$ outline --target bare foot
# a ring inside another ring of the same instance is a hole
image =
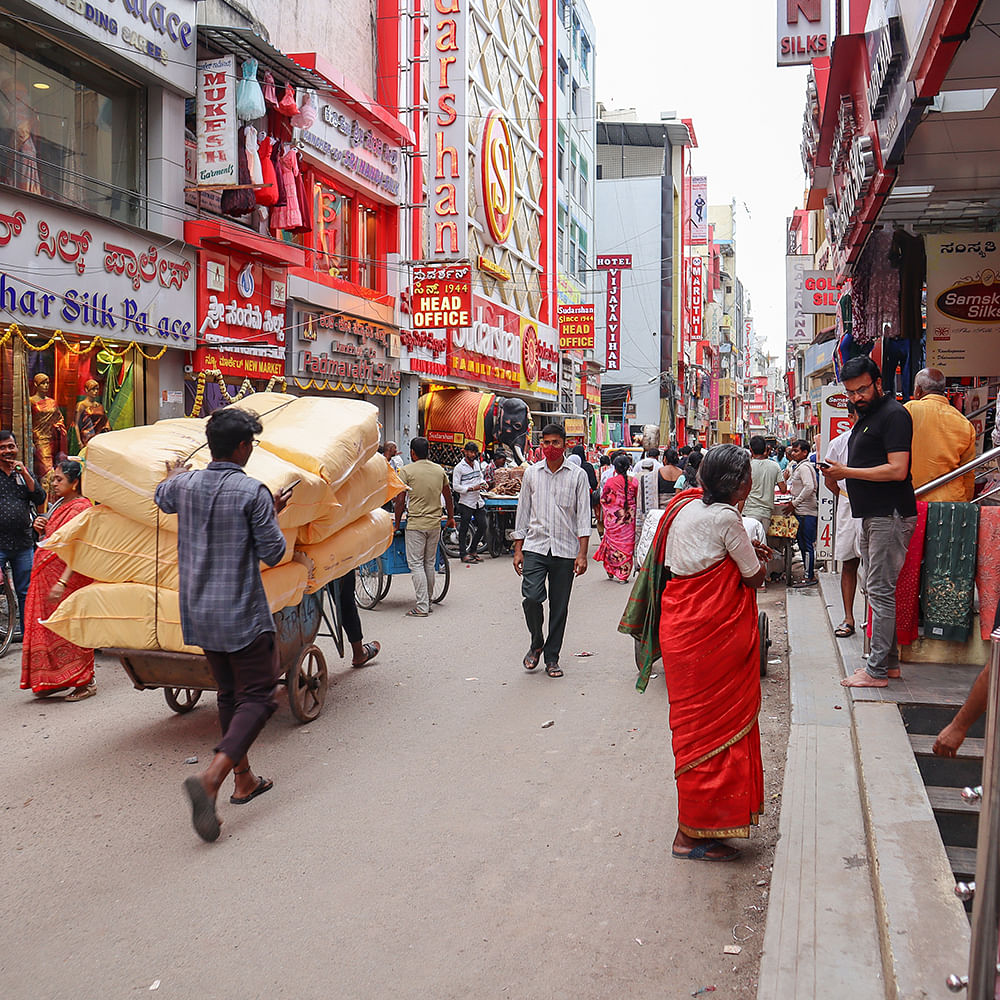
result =
[[[863,670],[859,671],[841,681],[841,686],[847,687],[870,688],[882,688],[888,686],[888,680],[883,678],[877,678],[873,677]]]

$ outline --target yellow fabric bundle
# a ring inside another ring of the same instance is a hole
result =
[[[74,592],[62,602],[43,624],[57,634],[84,648],[164,649],[168,651],[201,654],[201,648],[184,645],[180,623],[179,593],[175,590],[136,583],[94,583]],[[305,566],[293,561],[262,573],[262,578],[272,612],[298,604],[305,592],[308,576]]]
[[[173,590],[179,589],[176,534],[161,532],[158,546],[155,528],[130,519],[105,506],[94,506],[73,518],[41,543],[41,547],[55,552],[71,570],[97,581],[110,583],[131,582],[155,585]],[[285,529],[286,550],[279,566],[292,560],[296,543],[296,528]],[[262,573],[268,571],[268,567],[261,562]]]
[[[306,593],[314,593],[330,581],[343,575],[350,570],[382,554],[391,542],[393,530],[393,517],[386,511],[378,509],[364,515],[323,541],[312,545],[300,546],[296,554],[296,559],[306,557],[309,577]]]
[[[260,439],[260,447],[303,469],[322,477],[330,487],[335,489],[343,483],[358,465],[367,461],[376,453],[379,441],[378,411],[374,405],[360,400],[318,397],[314,396],[294,397],[270,393],[257,393],[234,405],[255,411],[260,417],[265,429]]]
[[[399,478],[381,455],[377,454],[363,464],[355,468],[347,479],[332,495],[340,506],[331,507],[327,513],[300,527],[298,534],[300,545],[311,545],[322,541],[360,517],[386,504],[406,488]]]

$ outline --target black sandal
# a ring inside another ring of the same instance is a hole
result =
[[[558,662],[551,663],[546,663],[545,668],[545,672],[549,677],[556,678],[564,676],[564,673],[561,669]]]
[[[378,642],[364,643],[362,649],[365,658],[359,662],[352,661],[352,667],[356,668],[363,667],[377,656],[381,648]]]
[[[533,671],[537,666],[541,657],[542,649],[538,648],[539,649],[529,649],[523,660],[523,664],[526,670]]]

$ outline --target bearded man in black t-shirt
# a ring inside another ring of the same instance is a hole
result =
[[[847,464],[829,463],[823,470],[832,479],[845,480],[853,514],[862,520],[861,550],[866,574],[866,588],[872,612],[872,639],[867,664],[841,683],[849,687],[886,687],[890,677],[900,677],[898,666],[889,667],[896,643],[896,585],[917,520],[917,509],[910,473],[912,421],[908,412],[893,396],[883,395],[880,369],[868,356],[848,360],[840,375],[847,395],[857,409],[858,419],[849,438]]]

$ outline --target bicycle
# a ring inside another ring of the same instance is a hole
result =
[[[18,619],[18,604],[10,565],[5,563],[3,567],[2,580],[0,587],[0,658],[5,654],[17,629]]]
[[[359,566],[355,576],[355,599],[359,607],[370,610],[388,595],[393,576],[406,574],[410,572],[406,557],[404,531],[399,531],[394,537],[388,548],[382,555]],[[436,572],[431,602],[438,605],[447,594],[450,584],[450,563],[445,538],[446,528],[442,528],[438,543],[435,564]]]

